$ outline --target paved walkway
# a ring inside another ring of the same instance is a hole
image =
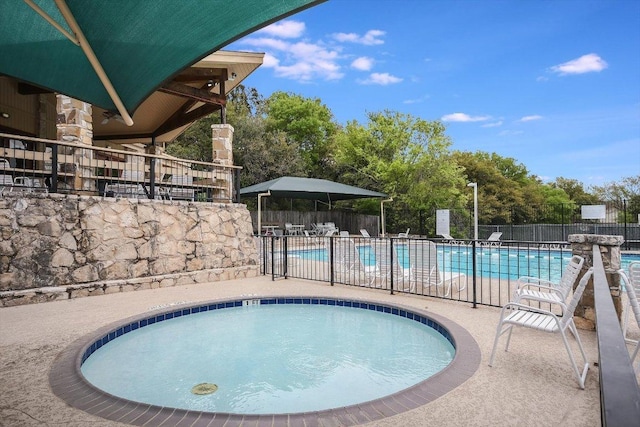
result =
[[[482,360],[476,373],[462,385],[431,403],[391,417],[364,424],[368,426],[556,426],[600,426],[600,411],[597,367],[592,364],[598,359],[594,332],[580,331],[591,365],[584,390],[580,390],[572,373],[562,342],[558,336],[523,330],[515,330],[509,353],[504,351],[503,340],[493,368],[487,365],[494,337],[499,309],[487,307],[471,308],[468,304],[408,295],[390,295],[386,292],[297,280],[272,281],[267,276],[259,278],[122,293],[0,309],[0,426],[116,426],[121,424],[90,415],[80,410],[72,408],[52,393],[48,378],[49,371],[57,355],[75,340],[103,326],[171,304],[198,302],[242,296],[299,295],[359,298],[414,307],[447,317],[467,330],[476,339],[482,354]]]

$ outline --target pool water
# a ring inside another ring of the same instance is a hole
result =
[[[448,339],[432,327],[415,320],[374,310],[349,307],[305,304],[260,304],[202,312],[152,324],[120,336],[98,349],[85,360],[81,369],[88,381],[104,391],[130,400],[171,407],[203,411],[251,414],[271,414],[313,411],[341,407],[380,398],[412,386],[445,368],[453,359],[455,349]],[[195,395],[190,390],[200,383],[211,383],[219,387],[214,394]]]
[[[551,250],[538,250],[511,248],[492,248],[476,248],[476,272],[478,276],[493,278],[514,279],[524,276],[530,276],[553,281],[558,281],[562,273],[572,256],[571,251]],[[465,274],[469,277],[473,275],[472,248],[456,246],[438,246],[438,263],[441,269]],[[295,250],[288,252],[303,259],[327,262],[328,258],[326,249],[322,248],[315,249]],[[362,245],[357,247],[362,263],[366,266],[374,266],[376,261],[374,252],[370,245]],[[394,244],[399,264],[404,268],[409,268],[409,258],[407,246],[402,244]],[[622,254],[621,267],[625,270],[631,261],[640,261],[640,255],[630,254]]]

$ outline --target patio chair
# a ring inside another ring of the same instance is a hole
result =
[[[409,236],[410,228],[407,228],[406,232],[402,232],[398,233],[398,238],[408,238]]]
[[[630,312],[633,312],[635,318],[639,329],[640,327],[640,261],[632,261],[628,267],[628,276],[624,270],[618,270],[625,283],[624,287],[625,287],[627,293],[628,299],[625,309],[625,312],[623,324],[623,334],[627,343],[631,344],[635,344],[635,348],[631,356],[631,363],[633,364],[640,350],[640,340],[635,340],[627,338],[627,333],[629,317]],[[636,374],[640,373],[640,359],[637,366],[634,369]]]
[[[443,237],[443,243],[449,244],[452,245],[459,245],[464,244],[463,242],[454,238],[451,235],[442,233],[439,235]]]
[[[371,284],[375,282],[376,278],[385,281],[389,280],[392,274],[394,278],[394,282],[399,283],[402,281],[404,286],[404,279],[408,280],[410,277],[410,270],[400,266],[397,254],[394,249],[393,258],[391,255],[392,246],[390,240],[386,239],[376,239],[372,241],[373,254],[375,257],[375,271],[371,275],[372,279]]]
[[[581,389],[585,389],[585,381],[588,370],[589,364],[578,334],[573,318],[574,311],[594,270],[589,269],[580,281],[567,308],[562,317],[558,316],[550,311],[528,306],[513,302],[508,303],[503,307],[498,324],[492,352],[490,357],[489,366],[493,366],[495,354],[499,337],[508,332],[505,351],[508,351],[511,337],[514,326],[528,328],[550,333],[560,333],[575,375]],[[578,367],[567,338],[567,330],[574,336],[580,351],[584,363],[581,370]]]
[[[501,232],[493,232],[487,239],[486,241],[482,242],[481,243],[482,246],[494,246],[498,247],[501,246],[502,242],[501,243],[500,239],[503,233]]]
[[[367,230],[363,228],[364,229],[360,229],[360,232],[363,237],[367,238],[371,238],[371,237]]]
[[[573,255],[567,266],[566,266],[558,283],[534,277],[525,276],[521,277],[517,280],[517,286],[513,296],[512,302],[519,303],[526,300],[531,301],[535,301],[559,305],[563,311],[566,310],[566,303],[568,296],[577,280],[585,259],[577,255]]]
[[[293,235],[294,233],[292,223],[285,223],[285,234],[288,235]]]
[[[438,264],[437,253],[437,249],[434,242],[425,240],[413,240],[408,243],[408,248],[410,268],[410,274],[409,278],[410,286],[410,292],[417,292],[417,287],[428,288],[435,287],[437,295],[440,295],[440,288],[445,289],[444,296],[450,296],[453,281],[457,281],[458,285],[458,293],[466,288],[466,275],[462,273],[447,271],[441,269]]]
[[[371,277],[375,276],[375,266],[365,266],[361,258],[357,247],[353,239],[334,239],[334,253],[335,271],[339,279],[348,284],[361,284],[362,282],[371,283]]]
[[[171,200],[186,200],[195,201],[195,190],[189,187],[193,185],[193,176],[189,175],[185,175],[173,174],[171,177],[171,186],[168,193]]]
[[[12,175],[4,174],[0,174],[0,195],[4,192],[8,193],[9,192],[10,192],[14,184],[13,177]]]

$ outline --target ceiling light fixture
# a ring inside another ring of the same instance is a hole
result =
[[[234,81],[238,75],[234,72],[233,71],[228,79],[230,81]]]
[[[0,112],[1,117],[5,119],[9,119],[10,118],[10,114],[7,112],[2,112],[1,114]]]

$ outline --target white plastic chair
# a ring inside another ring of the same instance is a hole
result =
[[[360,232],[362,236],[366,238],[370,238],[371,237],[367,230],[363,228],[364,229],[360,229]]]
[[[562,317],[557,316],[553,312],[513,302],[507,303],[503,308],[500,315],[493,347],[488,366],[493,366],[496,348],[501,335],[508,333],[505,351],[508,351],[511,337],[514,326],[528,328],[550,333],[560,333],[575,375],[581,389],[585,389],[585,381],[588,370],[589,364],[578,334],[573,318],[574,311],[594,270],[589,269],[582,278],[574,292],[573,296]],[[580,371],[577,364],[567,338],[567,330],[573,335],[577,343],[584,362]]]
[[[627,333],[629,317],[630,312],[633,312],[635,318],[639,329],[640,327],[640,261],[634,261],[629,264],[628,269],[628,274],[623,270],[618,270],[625,283],[625,287],[628,298],[627,304],[625,310],[623,326],[623,334],[627,343],[631,344],[635,344],[635,348],[631,356],[631,363],[633,364],[640,350],[640,340],[634,340],[627,338]],[[636,373],[640,373],[640,359],[638,365],[634,368]]]
[[[398,238],[408,238],[409,236],[410,228],[407,228],[406,232],[404,232],[398,233]]]
[[[486,241],[482,242],[481,243],[482,246],[494,246],[498,247],[501,246],[502,242],[501,243],[500,239],[503,233],[501,232],[493,232],[487,239]]]
[[[566,301],[578,278],[585,259],[577,255],[573,255],[567,266],[566,266],[558,283],[534,277],[525,276],[521,277],[517,280],[517,286],[512,301],[518,303],[525,301],[536,301],[545,303],[558,304],[564,311],[566,308]]]

